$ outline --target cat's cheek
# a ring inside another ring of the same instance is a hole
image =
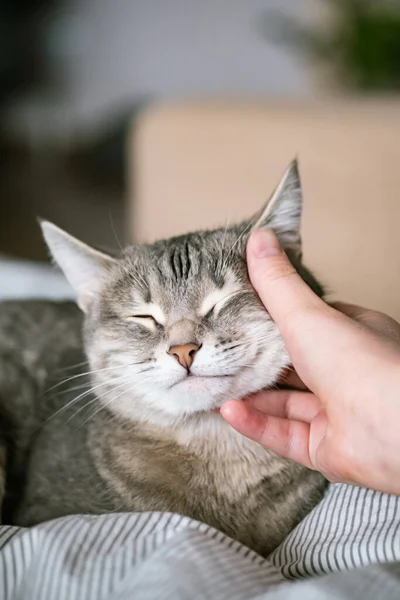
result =
[[[186,375],[186,370],[179,365],[177,361],[168,354],[166,348],[161,348],[154,353],[154,367],[155,367],[152,378],[148,383],[148,387],[160,390],[167,390],[182,380]]]
[[[244,372],[242,377],[238,377],[238,387],[242,393],[242,396],[259,391],[274,385],[278,382],[281,374],[290,364],[290,359],[282,340],[277,343],[272,344],[268,347],[260,354],[250,370]]]

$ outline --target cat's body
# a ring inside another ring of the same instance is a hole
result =
[[[66,404],[90,387],[85,377],[77,377],[86,367],[70,369],[71,365],[84,362],[81,340],[82,315],[73,303],[22,302],[2,304],[0,308],[0,335],[3,356],[5,340],[9,339],[6,367],[2,360],[0,380],[7,381],[7,418],[7,435],[10,454],[8,481],[9,485],[4,508],[4,521],[25,526],[68,514],[156,510],[181,513],[210,524],[266,555],[320,499],[324,484],[319,475],[269,453],[232,430],[219,415],[212,413],[195,424],[197,431],[182,426],[179,436],[150,426],[139,426],[117,418],[106,410],[97,411],[96,403],[87,404],[95,397],[90,395],[66,408]],[[6,332],[13,322],[12,339]],[[65,384],[58,385],[70,377],[74,378]]]
[[[243,228],[193,234],[143,247],[130,248],[119,261],[88,249],[50,225],[46,236],[53,253],[76,288],[86,318],[73,303],[23,302],[0,305],[0,396],[1,440],[7,443],[7,483],[3,514],[5,522],[28,525],[72,513],[97,513],[121,511],[170,511],[209,523],[266,556],[322,497],[326,484],[321,475],[279,457],[233,431],[215,410],[228,398],[240,397],[273,384],[289,362],[282,338],[249,284],[244,257]],[[287,249],[302,275],[320,295],[320,286],[301,264],[291,230]],[[73,254],[79,259],[73,269],[81,268],[85,276],[75,280],[70,271]]]

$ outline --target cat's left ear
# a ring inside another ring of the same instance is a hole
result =
[[[301,257],[301,244],[300,227],[302,208],[302,192],[298,168],[297,160],[293,160],[287,169],[275,191],[270,199],[260,214],[256,216],[255,224],[251,229],[268,228],[273,229],[279,240],[283,248],[292,252],[294,256]]]
[[[93,300],[101,291],[110,271],[117,263],[116,259],[102,252],[92,248],[69,234],[50,222],[46,221],[40,221],[44,238],[54,260],[64,273],[67,279],[74,289],[77,295],[78,304],[83,311],[87,312]]]

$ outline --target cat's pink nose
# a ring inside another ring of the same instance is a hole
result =
[[[189,344],[171,346],[168,351],[168,354],[175,357],[181,366],[187,369],[189,369],[193,363],[196,352],[200,349],[199,345],[192,343],[187,343]]]

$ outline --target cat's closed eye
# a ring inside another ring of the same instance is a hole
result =
[[[149,329],[154,330],[155,328],[159,328],[163,326],[157,321],[153,315],[141,314],[135,314],[127,317],[128,320],[133,320],[138,323]]]
[[[248,290],[237,290],[233,292],[216,301],[207,311],[203,316],[203,319],[209,319],[214,316],[217,316],[229,303],[233,298],[241,294],[248,293],[252,293]]]
[[[216,305],[213,305],[203,317],[203,319],[207,320],[214,316]]]

